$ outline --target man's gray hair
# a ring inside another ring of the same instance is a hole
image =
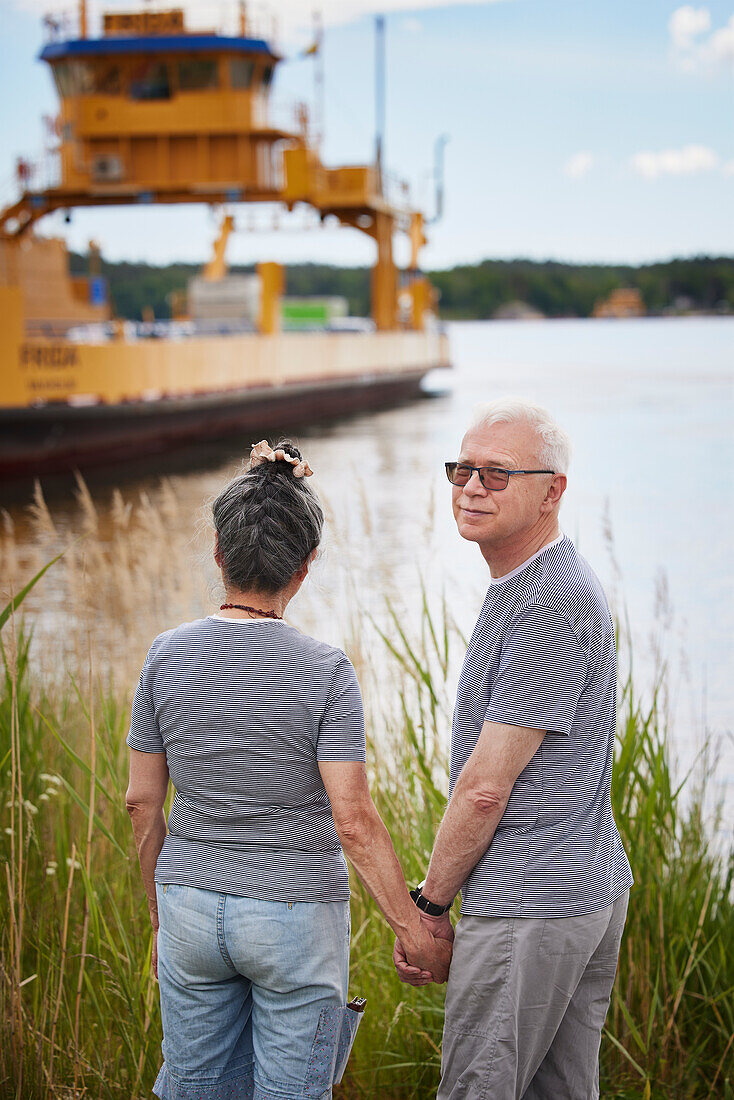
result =
[[[520,397],[509,396],[475,407],[470,428],[492,425],[498,423],[526,423],[535,431],[539,439],[538,459],[541,465],[557,473],[567,473],[570,462],[572,448],[569,436],[555,421],[547,410],[539,405]]]

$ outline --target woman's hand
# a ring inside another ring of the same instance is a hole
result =
[[[158,978],[158,955],[157,942],[158,928],[153,928],[153,936],[151,958],[151,969],[157,981]]]

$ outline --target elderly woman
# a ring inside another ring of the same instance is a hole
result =
[[[164,1100],[324,1100],[343,1071],[359,1016],[347,1003],[350,921],[346,854],[405,949],[408,960],[428,978],[446,981],[450,944],[433,939],[411,899],[388,834],[372,802],[366,778],[362,703],[354,669],[344,653],[296,630],[284,621],[285,609],[301,587],[320,542],[324,514],[304,478],[312,473],[296,448],[284,442],[273,452],[264,442],[253,449],[249,468],[222,491],[213,504],[216,559],[227,594],[218,614],[165,631],[151,645],[136,692],[128,741],[132,753],[127,797],[155,938],[153,958],[160,984],[164,1063],[153,1089]],[[166,828],[163,808],[170,779],[176,792]]]

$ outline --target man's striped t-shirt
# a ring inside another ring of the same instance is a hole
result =
[[[568,537],[561,536],[511,573],[491,582],[463,663],[452,729],[451,790],[476,744],[485,720],[547,731],[539,749],[517,780],[490,847],[462,888],[462,913],[481,916],[552,917],[584,915],[609,905],[632,885],[632,875],[613,816],[610,792],[616,717],[616,658],[613,623],[599,580]]]
[[[156,866],[156,882],[183,884],[267,900],[340,901],[349,898],[348,872],[317,761],[365,761],[365,739],[362,700],[354,668],[343,652],[303,634],[282,621],[233,619],[211,616],[165,632],[152,642],[134,699],[128,745],[143,752],[165,752],[171,780],[176,791],[168,822],[168,833]]]

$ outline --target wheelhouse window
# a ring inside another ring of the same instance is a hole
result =
[[[70,64],[67,62],[58,62],[52,66],[52,71],[54,79],[58,92],[61,97],[66,97],[73,94],[71,86],[70,73]]]
[[[95,65],[94,72],[94,93],[104,95],[116,95],[120,93],[122,84],[120,68],[117,63],[103,63]]]
[[[245,89],[250,88],[253,79],[254,65],[252,61],[245,58],[235,58],[230,60],[229,74],[231,87],[237,89]]]
[[[262,83],[264,87],[269,87],[272,81],[274,70],[274,65],[266,65],[262,73]]]
[[[218,87],[218,68],[216,60],[198,58],[183,60],[178,63],[178,87],[180,91],[190,91],[213,90]]]
[[[134,65],[131,77],[130,88],[130,97],[136,100],[158,100],[170,98],[171,93],[168,69],[165,64],[152,60],[144,59]]]
[[[60,61],[53,66],[53,76],[60,96],[65,97],[88,94],[94,90],[94,68],[88,61]]]

